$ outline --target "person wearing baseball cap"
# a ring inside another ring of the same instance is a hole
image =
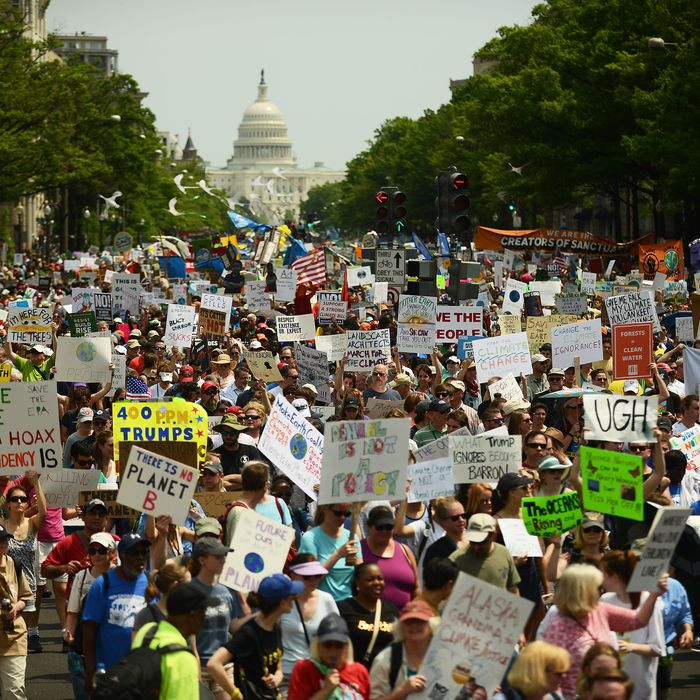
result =
[[[209,416],[215,415],[216,409],[219,402],[219,385],[212,381],[208,380],[201,385],[201,398],[200,403]]]
[[[276,573],[262,579],[256,592],[249,595],[249,604],[259,610],[249,620],[242,625],[235,635],[210,658],[207,664],[207,671],[212,679],[233,698],[241,697],[236,691],[244,687],[243,698],[256,697],[274,698],[279,696],[278,689],[283,680],[282,661],[278,625],[282,615],[291,613],[295,599],[304,589],[303,583],[296,581],[281,573]],[[235,670],[235,685],[231,681],[226,668],[233,661]]]
[[[240,488],[240,475],[243,468],[250,460],[262,460],[262,455],[254,445],[240,443],[239,436],[248,428],[236,415],[227,413],[219,424],[212,429],[222,436],[223,444],[212,452],[220,459],[225,477],[235,477],[226,479],[227,483],[235,488]]]
[[[514,560],[507,548],[495,542],[497,525],[496,520],[490,515],[483,513],[475,513],[469,520],[463,537],[468,541],[468,545],[457,550],[449,557],[455,563],[460,571],[466,573],[494,586],[516,593],[520,579]]]
[[[416,432],[413,438],[419,448],[443,436],[447,433],[447,417],[452,409],[450,405],[447,401],[436,398],[430,402],[426,415],[428,420],[428,425]]]
[[[343,694],[338,697],[349,697],[366,699],[370,698],[370,680],[367,668],[357,661],[349,662],[350,640],[348,627],[345,620],[337,613],[329,613],[319,624],[315,638],[311,646],[312,651],[309,658],[303,659],[295,665],[290,679],[287,700],[307,700],[313,697],[321,697],[320,693],[325,693],[325,697],[331,699],[336,688]]]
[[[526,376],[527,400],[531,402],[536,395],[545,392],[549,391],[549,383],[546,376],[547,362],[546,356],[538,352],[531,357],[533,372]]]
[[[201,490],[205,492],[223,492],[226,490],[223,480],[223,467],[219,459],[211,456],[202,467],[201,486]]]
[[[21,373],[23,382],[29,382],[47,380],[51,379],[51,370],[54,366],[55,362],[55,356],[52,351],[46,352],[48,350],[42,345],[35,345],[30,348],[26,354],[26,359],[18,355],[12,350],[12,345],[7,340],[7,335],[4,344],[5,355]],[[57,348],[56,331],[55,327],[52,327],[52,345]]]
[[[413,383],[408,374],[400,373],[394,377],[393,381],[389,382],[389,386],[394,389],[400,394],[402,399],[406,398],[413,388]]]

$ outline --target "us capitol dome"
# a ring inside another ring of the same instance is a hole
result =
[[[286,218],[298,218],[300,206],[311,187],[344,180],[345,171],[334,171],[324,166],[323,162],[316,162],[313,167],[304,169],[298,167],[286,123],[280,109],[268,96],[268,87],[262,70],[257,98],[244,112],[238,130],[238,136],[233,143],[233,153],[223,168],[207,168],[207,180],[210,185],[224,191],[229,198],[247,199],[254,213],[267,219],[272,223],[279,223]]]

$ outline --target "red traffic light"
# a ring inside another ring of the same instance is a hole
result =
[[[381,204],[383,204],[387,202],[389,198],[389,196],[386,192],[382,191],[381,191],[376,194],[376,200]]]
[[[469,180],[468,176],[463,173],[452,173],[450,179],[451,187],[455,190],[463,190],[469,188]]]

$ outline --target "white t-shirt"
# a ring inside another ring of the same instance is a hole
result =
[[[80,612],[82,603],[86,596],[95,579],[91,574],[89,567],[76,574],[75,578],[72,585],[67,608],[67,612],[78,614]]]

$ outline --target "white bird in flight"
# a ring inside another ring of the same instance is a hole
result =
[[[168,206],[168,210],[171,215],[175,216],[179,216],[183,215],[183,212],[180,212],[176,210],[175,205],[177,202],[177,197],[174,197],[169,200]]]
[[[261,175],[258,175],[255,179],[251,181],[251,185],[254,187],[264,186],[264,183]]]
[[[267,189],[270,194],[274,194],[275,192],[274,183],[274,179],[269,179],[266,184]]]
[[[230,209],[234,209],[236,206],[240,206],[241,204],[240,200],[241,194],[240,192],[236,192],[231,198],[227,198],[226,201]]]
[[[203,179],[197,183],[198,185],[204,192],[213,197],[218,198],[218,195],[209,188],[205,180]]]
[[[279,166],[277,166],[272,169],[272,174],[282,179],[286,180],[289,178],[284,177],[282,173],[286,171],[282,170]]]
[[[107,211],[111,208],[120,208],[120,206],[116,200],[123,195],[121,191],[114,191],[110,197],[106,197],[102,195],[98,195],[105,203],[105,210]]]
[[[531,163],[527,163],[521,166],[513,166],[509,161],[508,166],[510,167],[511,171],[521,176],[522,176],[522,171],[526,166],[530,164]]]

